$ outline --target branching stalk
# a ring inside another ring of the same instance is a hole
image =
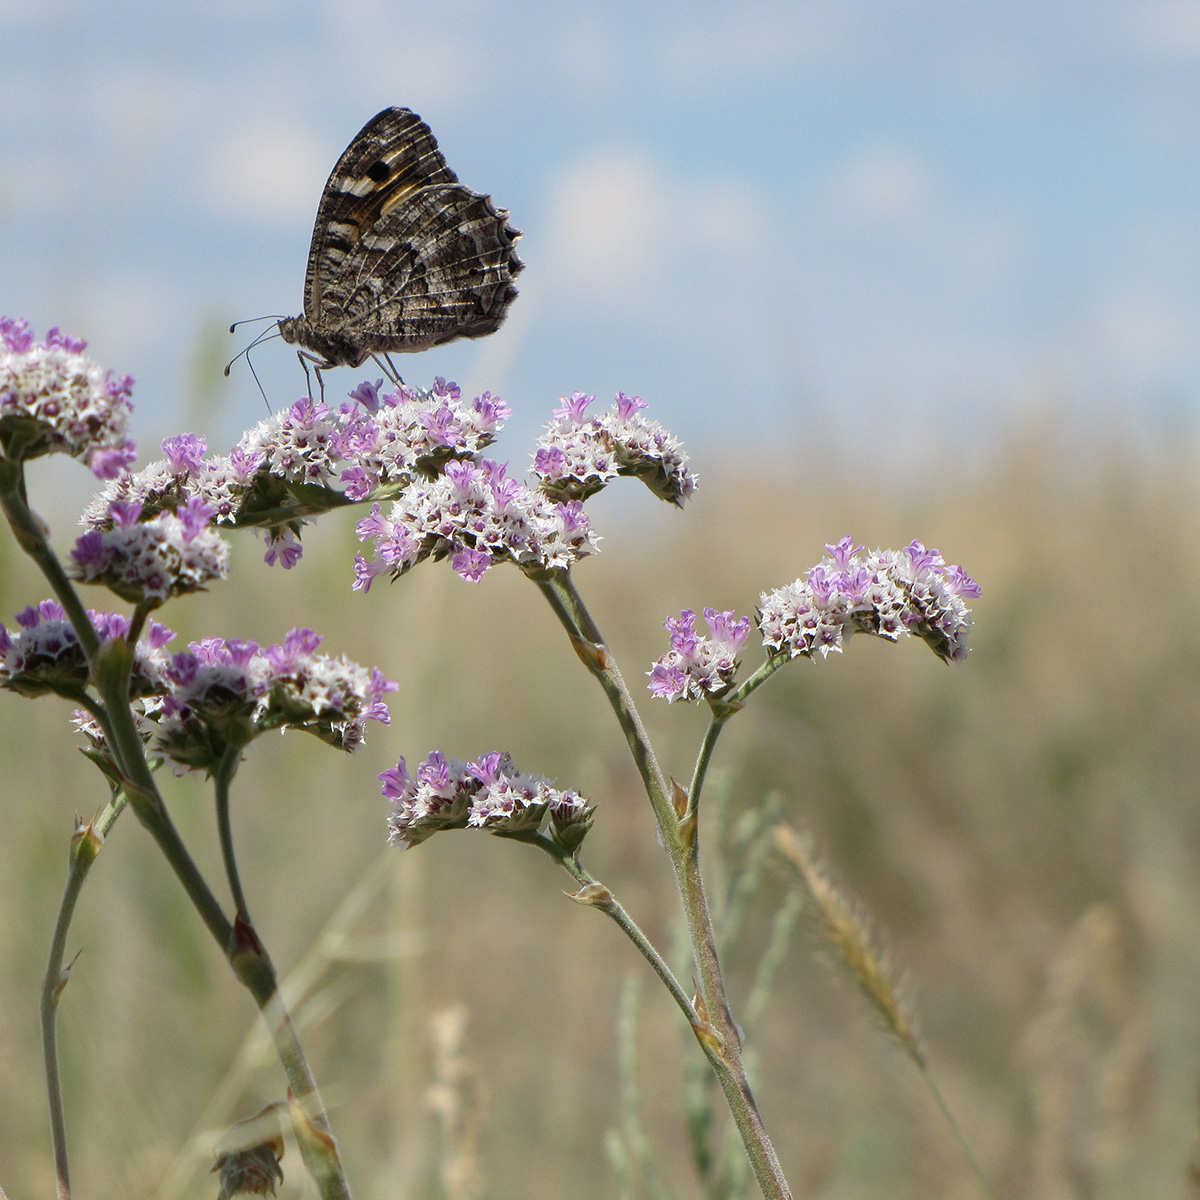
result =
[[[255,1000],[271,1032],[293,1096],[292,1118],[302,1157],[324,1200],[350,1200],[350,1192],[315,1082],[289,1016],[279,996],[274,967],[249,922],[230,923],[175,828],[151,770],[129,700],[134,640],[114,639],[101,643],[84,607],[46,537],[45,526],[28,507],[20,459],[0,457],[0,503],[20,545],[41,568],[69,618],[89,662],[101,704],[87,706],[100,720],[121,781],[119,795],[129,802],[175,872],[200,917]],[[94,846],[91,837],[77,837],[73,848],[72,865],[54,937],[42,997],[42,1026],[59,1199],[69,1200],[70,1190],[54,1021],[58,997],[65,982],[62,965],[67,931],[86,869],[75,870],[82,854],[93,862],[98,841],[89,854],[79,848]],[[149,610],[138,609],[135,620],[139,630]],[[230,876],[237,897],[241,895],[235,867]],[[230,843],[226,862],[233,862]]]
[[[763,1194],[769,1200],[788,1200],[791,1194],[753,1098],[742,1060],[740,1038],[728,1004],[700,868],[696,786],[678,807],[673,803],[675,791],[659,767],[640,717],[611,652],[566,571],[537,580],[540,587],[573,642],[579,656],[600,683],[623,730],[654,811],[662,843],[670,857],[685,914],[696,967],[699,993],[695,1007],[702,1024],[692,1025],[713,1066]],[[719,729],[711,729],[696,769],[701,780]],[[704,1030],[712,1029],[711,1045],[706,1040]],[[724,716],[714,719],[714,726],[724,721]]]

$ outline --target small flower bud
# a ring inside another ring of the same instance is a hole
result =
[[[243,1194],[274,1195],[277,1184],[283,1181],[283,1173],[280,1165],[285,1147],[277,1105],[269,1105],[255,1116],[239,1122],[227,1129],[216,1151],[216,1162],[212,1169],[218,1176],[220,1184],[219,1200],[228,1200]]]
[[[228,544],[207,525],[214,512],[200,500],[194,497],[176,512],[163,512],[142,522],[140,508],[113,505],[111,526],[106,529],[94,528],[80,537],[71,553],[74,577],[84,582],[105,584],[116,594],[134,604],[150,602],[162,603],[171,597],[202,590],[208,582],[228,575],[230,556]]]
[[[10,632],[0,623],[0,686],[29,697],[52,693],[74,697],[91,682],[90,669],[74,629],[58,601],[44,600],[36,607],[28,607],[15,618],[19,629]],[[164,647],[174,636],[170,629],[150,620],[143,638],[135,649],[130,678],[130,697],[142,697],[165,694],[166,689],[164,673],[168,660]],[[102,641],[126,638],[130,628],[129,619],[121,614],[89,610],[89,619]]]
[[[166,673],[169,690],[160,715],[159,748],[182,767],[212,772],[229,745],[245,745],[268,729],[294,729],[312,733],[333,746],[352,751],[363,741],[368,720],[387,724],[390,718],[383,696],[399,687],[396,683],[345,658],[333,658],[315,653],[322,639],[311,630],[294,629],[281,645],[262,648],[256,643],[213,638],[190,644],[188,650],[174,656]]]

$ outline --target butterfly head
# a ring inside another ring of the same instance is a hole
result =
[[[300,347],[312,361],[316,361],[319,370],[324,370],[339,366],[359,367],[370,354],[356,339],[333,330],[316,328],[306,317],[289,317],[278,321],[279,333],[286,343]]]

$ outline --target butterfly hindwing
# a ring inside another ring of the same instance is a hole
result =
[[[357,269],[344,297],[329,295],[330,307],[340,306],[339,319],[343,329],[361,331],[364,337],[387,336],[390,351],[421,349],[460,337],[472,338],[486,335],[498,327],[515,295],[512,242],[516,237],[488,198],[459,185],[425,189],[404,205],[384,214],[363,238],[353,259]],[[385,331],[378,324],[381,314],[400,313],[404,316]]]
[[[303,318],[288,318],[278,325],[285,340],[301,345],[321,366],[358,365],[372,353],[421,350],[460,337],[481,337],[499,327],[516,292],[511,280],[523,267],[513,248],[519,234],[487,197],[461,185],[448,167],[429,128],[409,109],[391,108],[379,114],[362,129],[334,166],[319,204],[308,261]]]

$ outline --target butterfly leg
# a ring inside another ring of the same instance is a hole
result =
[[[298,351],[297,355],[305,374],[307,393],[310,399],[317,399],[313,394],[309,367],[309,363],[313,363],[313,371],[317,378],[319,393],[319,399],[323,402],[324,392],[324,386],[322,372],[322,367],[328,367],[326,360],[305,351]]]
[[[404,386],[404,382],[389,355],[385,353],[381,358],[379,354],[373,352],[371,356],[392,384],[400,386]]]

